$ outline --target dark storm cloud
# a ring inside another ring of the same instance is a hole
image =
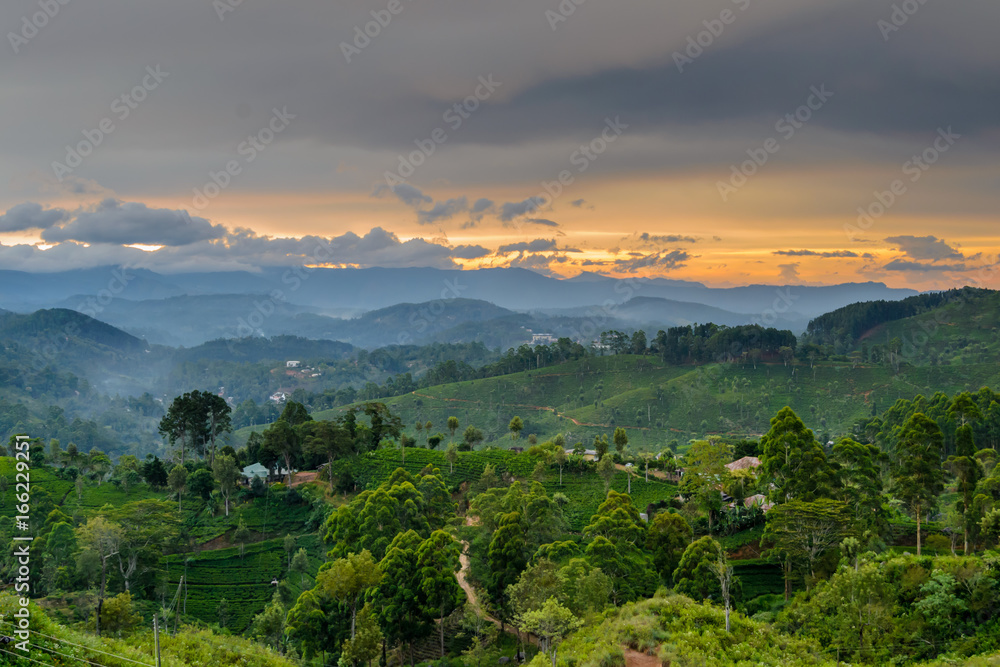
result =
[[[557,242],[553,239],[536,239],[529,242],[521,242],[510,244],[500,246],[497,251],[499,255],[512,252],[537,252],[555,250],[557,249]]]
[[[666,251],[644,255],[638,252],[634,256],[630,252],[631,259],[624,259],[614,260],[613,264],[616,271],[627,273],[634,273],[643,269],[669,270],[683,267],[693,256],[686,251],[678,249],[670,251]]]
[[[468,201],[466,197],[453,198],[442,202],[436,202],[431,209],[424,211],[418,211],[418,221],[422,224],[429,224],[452,218],[459,214],[468,210]]]
[[[910,235],[904,235],[886,238],[885,242],[897,246],[899,250],[912,259],[938,261],[948,259],[964,259],[964,255],[941,239],[931,236],[918,237]]]
[[[126,245],[135,244],[177,246],[182,246],[223,237],[227,230],[221,225],[214,225],[204,218],[190,216],[186,210],[150,209],[145,204],[107,199],[98,204],[94,209],[75,213],[72,221],[60,226],[47,228],[42,234],[42,239],[50,244],[70,240],[84,243]]]
[[[44,209],[39,203],[27,202],[12,207],[0,216],[0,232],[17,232],[37,229],[44,230],[49,228],[56,224],[65,220],[69,217],[69,213],[61,208]]]

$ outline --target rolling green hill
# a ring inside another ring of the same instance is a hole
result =
[[[902,366],[898,375],[890,367],[829,361],[814,364],[740,363],[681,366],[664,365],[650,356],[625,355],[587,358],[547,368],[496,377],[435,386],[383,401],[409,425],[407,433],[422,444],[424,436],[411,429],[416,420],[433,422],[432,431],[444,431],[448,416],[457,416],[461,425],[457,437],[470,424],[483,430],[489,443],[511,446],[506,426],[515,414],[524,419],[523,439],[534,433],[540,442],[562,432],[570,444],[580,441],[589,446],[595,435],[605,435],[616,427],[624,427],[629,435],[631,449],[659,451],[675,438],[684,446],[688,439],[714,433],[734,435],[759,435],[767,430],[771,416],[788,404],[819,434],[835,435],[849,433],[855,421],[891,405],[898,399],[938,391],[952,394],[985,386],[1000,386],[1000,367],[988,361],[954,366]],[[343,409],[317,412],[315,418],[331,418]]]

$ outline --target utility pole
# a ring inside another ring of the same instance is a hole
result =
[[[156,658],[156,667],[161,667],[160,646],[159,639],[158,618],[158,614],[154,613],[153,623],[154,631],[154,642],[155,646]]]

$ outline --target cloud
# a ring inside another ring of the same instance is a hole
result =
[[[389,187],[382,185],[378,186],[371,195],[378,197],[382,197],[387,191],[395,195],[402,202],[407,205],[416,207],[426,203],[432,203],[433,199],[425,194],[418,188],[406,183],[402,183]]]
[[[429,224],[448,219],[468,210],[468,199],[463,196],[436,203],[431,209],[418,211],[418,221],[422,224]]]
[[[501,205],[499,216],[500,220],[504,222],[509,222],[517,218],[533,212],[542,206],[545,200],[540,197],[531,197],[519,202],[508,202]]]
[[[616,272],[634,273],[642,269],[652,269],[664,271],[681,268],[692,258],[691,254],[684,250],[676,249],[671,251],[663,251],[644,255],[638,252],[636,257],[630,253],[631,259],[620,259],[613,262]]]
[[[83,243],[125,245],[138,244],[172,246],[182,246],[223,237],[227,233],[223,225],[214,225],[204,218],[190,216],[185,210],[152,209],[141,203],[105,199],[91,210],[77,211],[69,222],[60,226],[51,226],[42,233],[43,241],[54,243],[72,240]]]
[[[571,206],[578,208],[584,208],[590,210],[595,210],[595,206],[591,204],[584,199],[580,198],[570,202]]]
[[[462,245],[452,248],[451,256],[456,258],[467,259],[475,259],[488,256],[493,253],[488,249],[482,246],[476,245]]]
[[[559,227],[558,223],[548,219],[540,218],[528,218],[523,221],[528,224],[533,224],[542,226],[555,227]]]
[[[800,281],[800,277],[798,269],[799,263],[790,263],[788,264],[782,264],[777,266],[780,269],[779,278],[786,283],[796,283]]]
[[[553,239],[536,239],[529,242],[522,242],[504,245],[500,246],[497,251],[498,254],[504,254],[514,252],[539,252],[557,250],[557,242]]]
[[[800,257],[840,258],[856,258],[860,256],[857,253],[847,250],[828,251],[796,250],[782,250],[771,253],[777,255]]]
[[[68,219],[69,213],[63,209],[59,208],[44,209],[40,204],[33,202],[28,202],[11,207],[4,215],[0,216],[0,232],[17,232],[36,229],[44,230]]]
[[[681,235],[651,235],[647,231],[638,235],[638,240],[644,244],[657,245],[661,245],[681,243],[697,243],[700,239],[694,237]]]
[[[909,235],[886,237],[885,242],[897,246],[899,250],[912,259],[938,261],[946,259],[965,259],[964,255],[944,241],[933,236],[918,237]]]

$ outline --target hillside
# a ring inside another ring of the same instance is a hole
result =
[[[607,357],[593,357],[532,371],[436,386],[384,400],[409,425],[418,420],[432,422],[440,431],[449,416],[458,416],[463,430],[469,423],[483,429],[489,442],[508,441],[507,424],[517,414],[525,423],[522,439],[534,433],[541,441],[562,432],[570,443],[581,441],[589,445],[595,435],[605,435],[616,427],[624,427],[636,449],[660,451],[672,439],[684,445],[689,439],[709,434],[758,435],[766,431],[772,415],[788,404],[819,434],[835,435],[850,433],[855,421],[919,393],[975,391],[984,386],[1000,386],[1000,370],[995,363],[972,363],[960,366],[902,367],[897,375],[889,367],[841,362],[817,362],[812,369],[805,363],[739,363],[668,366],[649,356],[622,355]],[[337,414],[339,410],[318,413],[322,416]]]

